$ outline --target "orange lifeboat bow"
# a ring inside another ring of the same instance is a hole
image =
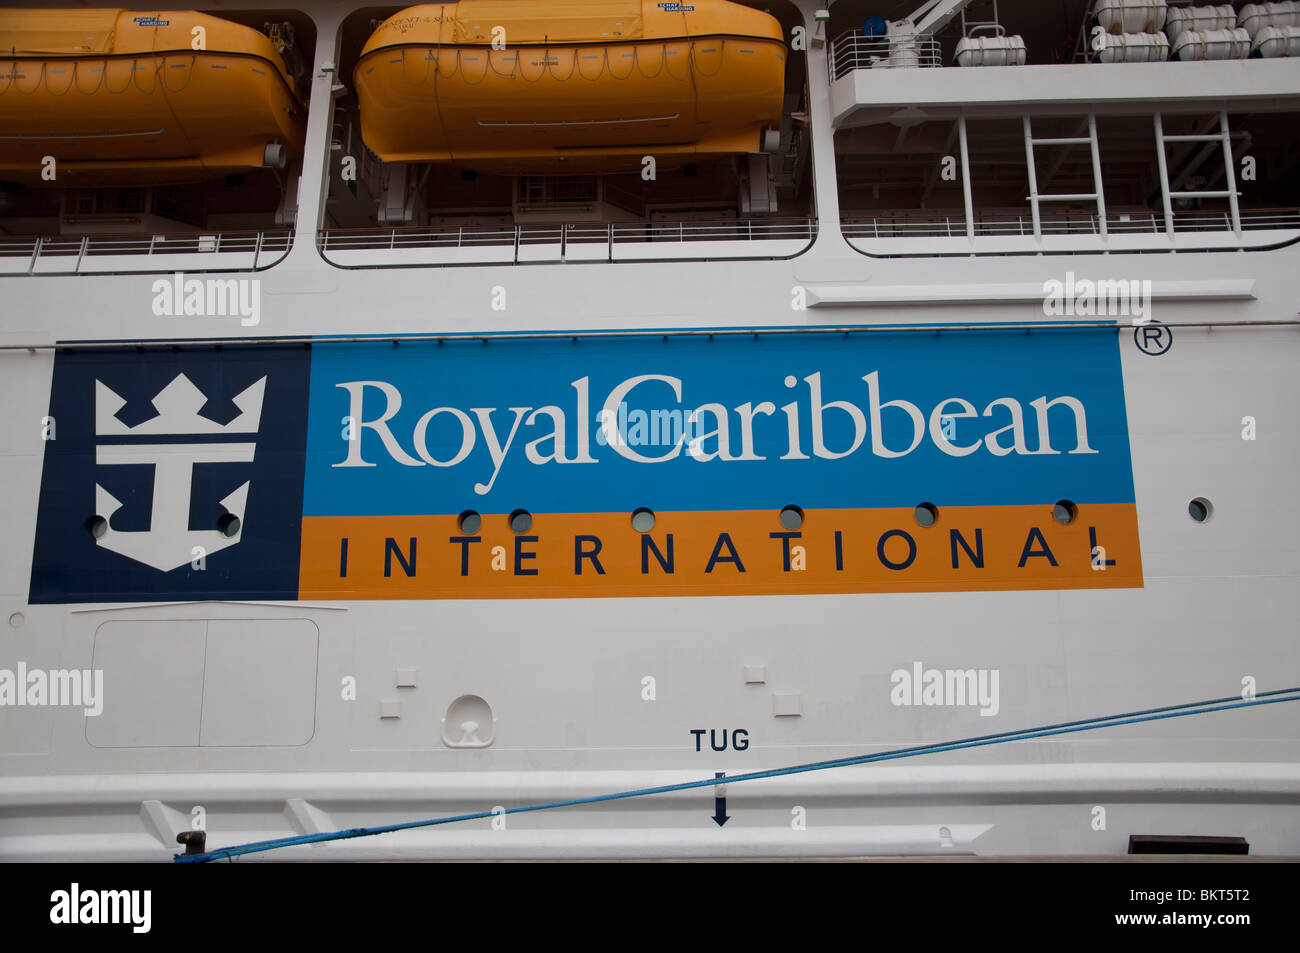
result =
[[[787,52],[779,22],[772,16],[726,0],[689,0],[680,4],[636,0],[463,0],[454,4],[419,5],[402,11],[380,25],[365,45],[354,71],[364,142],[384,160],[392,162],[436,162],[501,173],[639,170],[644,155],[668,162],[759,152],[764,129],[780,123]]]

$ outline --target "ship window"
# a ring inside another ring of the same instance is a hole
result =
[[[144,213],[146,206],[146,194],[143,188],[125,189],[116,191],[115,202],[112,211],[119,214],[133,214]],[[107,200],[102,204],[107,205]]]
[[[1189,514],[1193,520],[1199,523],[1207,522],[1211,518],[1213,511],[1212,505],[1206,498],[1196,498],[1191,501],[1188,506],[1188,510]]]
[[[656,520],[654,512],[647,508],[639,508],[632,513],[631,520],[633,528],[637,531],[643,533],[648,532],[654,527]]]
[[[1078,508],[1075,503],[1069,500],[1060,500],[1054,506],[1053,511],[1053,515],[1057,522],[1063,525],[1067,525],[1075,521],[1078,515]]]
[[[125,188],[121,189],[84,189],[73,192],[69,200],[71,214],[80,215],[111,214],[138,214],[146,211],[147,201],[146,189],[141,188]]]
[[[582,176],[550,177],[526,176],[519,178],[519,200],[521,205],[594,201],[599,197],[597,176]]]
[[[578,178],[561,178],[554,181],[554,201],[593,201],[596,197],[596,184],[594,176]]]
[[[480,514],[472,510],[467,510],[458,515],[458,527],[461,533],[468,535],[472,535],[478,532],[481,526],[482,520]]]
[[[926,502],[920,504],[915,508],[914,515],[915,520],[921,527],[928,527],[932,526],[937,522],[938,516],[938,508],[932,503]]]
[[[521,203],[540,203],[546,201],[546,184],[544,179],[532,177],[523,177],[519,183],[519,198]]]
[[[532,526],[533,516],[527,511],[522,509],[518,509],[509,514],[509,524],[512,531],[518,534],[526,533]]]
[[[789,530],[797,530],[801,528],[805,518],[803,510],[799,507],[794,505],[789,505],[781,510],[779,516],[780,522],[783,527]]]

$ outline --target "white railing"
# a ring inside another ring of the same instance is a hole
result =
[[[848,32],[835,39],[830,46],[829,65],[832,82],[839,79],[856,69],[921,67],[939,67],[943,66],[940,44],[931,37],[918,36],[887,38],[871,38],[856,32]]]
[[[38,274],[43,275],[99,274],[183,271],[205,271],[260,270],[275,264],[287,254],[292,244],[292,233],[288,230],[166,234],[101,234],[81,236],[0,236],[0,275]]]
[[[966,224],[964,214],[895,212],[866,217],[846,218],[842,223],[843,234],[849,239],[966,238]],[[1034,228],[1032,214],[1027,209],[1023,214],[1001,211],[982,213],[975,218],[974,230],[975,238],[1013,236],[1033,238]],[[1164,212],[1139,211],[1127,213],[1114,211],[1106,216],[1106,228],[1110,234],[1165,236]],[[1044,236],[1101,236],[1099,218],[1094,212],[1046,214],[1041,217],[1041,231]],[[1242,231],[1300,230],[1300,209],[1241,210]],[[1175,232],[1233,232],[1231,211],[1198,211],[1173,212]]]
[[[382,267],[388,265],[553,262],[578,262],[731,258],[787,258],[804,250],[816,236],[816,219],[744,219],[712,222],[645,223],[544,223],[517,225],[422,226],[321,229],[318,234],[318,247],[327,262],[345,267]]]

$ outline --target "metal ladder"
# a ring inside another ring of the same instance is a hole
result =
[[[975,20],[967,18],[967,8],[963,7],[961,14],[961,31],[963,37],[970,37],[975,29],[995,28],[996,35],[1005,35],[1005,29],[1001,26],[998,8],[998,0],[991,0],[992,10],[992,20]]]
[[[1166,231],[1171,240],[1175,234],[1172,202],[1176,198],[1228,199],[1229,203],[1232,229],[1237,236],[1241,235],[1242,230],[1231,136],[1226,112],[1220,111],[1218,117],[1219,133],[1165,136],[1162,115],[1158,112],[1153,116]],[[1212,143],[1217,141],[1222,144],[1227,190],[1171,192],[1166,151],[1167,143]]]
[[[1048,138],[1037,139],[1033,137],[1031,117],[1026,113],[1023,117],[1023,124],[1030,194],[1028,198],[1031,204],[1033,231],[1035,239],[1041,241],[1042,235],[1041,211],[1040,206],[1042,202],[1092,201],[1096,203],[1099,232],[1104,240],[1107,236],[1107,215],[1102,180],[1102,175],[1097,133],[1096,114],[1090,111],[1088,115],[1088,137]],[[1088,144],[1091,152],[1094,180],[1094,193],[1039,194],[1034,150],[1036,146],[1067,146]]]

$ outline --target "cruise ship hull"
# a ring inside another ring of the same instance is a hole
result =
[[[5,309],[0,334],[0,527],[0,860],[171,862],[182,832],[205,830],[207,849],[468,815],[456,822],[248,854],[249,860],[1122,855],[1134,835],[1238,837],[1255,856],[1299,856],[1300,746],[1293,703],[1264,703],[1300,682],[1300,391],[1296,229],[1173,232],[1102,231],[920,237],[850,234],[837,205],[829,83],[846,103],[858,78],[834,78],[824,45],[809,46],[808,101],[818,216],[798,246],[766,254],[750,223],[692,244],[689,220],[621,244],[611,227],[596,247],[511,226],[514,245],[472,246],[470,226],[391,227],[368,247],[336,246],[334,163],[361,147],[331,123],[345,4],[321,3],[294,240],[273,264],[238,265],[215,240],[115,257],[96,274],[95,243],[0,245]],[[1105,105],[1133,70],[1208,66],[1241,96],[1253,63],[1043,65]],[[965,85],[926,68],[926,96],[959,101]],[[1155,710],[1211,699],[1210,710],[1173,718]],[[1280,89],[1298,64],[1271,62],[1262,71]],[[1002,97],[1028,97],[1008,66]]]
[[[807,509],[809,576],[835,565],[833,527],[843,526],[853,585],[806,583],[783,570],[778,509],[800,498],[781,496],[761,515],[663,512],[654,531],[660,554],[672,532],[687,585],[671,580],[654,554],[644,577],[638,548],[621,552],[633,500],[618,518],[539,512],[526,544],[542,577],[515,576],[516,538],[488,506],[470,578],[460,576],[461,544],[448,542],[455,516],[391,515],[398,510],[459,511],[479,473],[452,499],[343,492],[351,511],[391,511],[376,533],[346,521],[350,582],[339,581],[339,529],[315,538],[304,516],[300,557],[255,567],[264,578],[277,568],[290,589],[310,566],[330,566],[332,582],[276,593],[274,580],[213,579],[209,593],[121,585],[157,572],[139,563],[106,578],[88,563],[64,578],[65,593],[25,592],[14,601],[9,650],[30,667],[104,669],[109,718],[46,706],[6,710],[5,856],[167,859],[169,831],[203,808],[211,846],[627,790],[1052,724],[1289,686],[1296,681],[1295,504],[1289,499],[1297,394],[1294,329],[1186,328],[1159,358],[1141,352],[1132,327],[1103,332],[1119,363],[1137,533],[1107,527],[1098,538],[1119,565],[1097,570],[1082,529],[1055,523],[1049,496],[1030,501],[1001,532],[985,522],[986,569],[978,592],[893,569],[908,557],[900,538],[875,547],[887,529],[920,538],[917,559],[950,576],[954,525],[973,551],[975,526],[946,520],[922,529],[909,509],[886,510],[850,530],[855,515]],[[734,819],[719,830],[710,819],[711,792],[692,792],[511,818],[504,833],[485,821],[298,850],[302,857],[655,856],[790,854],[1122,852],[1130,832],[1244,835],[1258,853],[1289,854],[1297,779],[1293,717],[1279,704],[733,785],[727,793]],[[10,438],[20,447],[8,519],[16,534],[44,537],[35,508],[55,448],[13,424],[49,412],[60,354],[7,355],[27,396],[10,419]],[[948,705],[897,694],[899,675],[921,669],[999,672],[998,703]],[[460,748],[453,702],[474,695],[490,708],[491,745]],[[1017,570],[1034,526],[1065,568],[1054,582],[1017,579],[1052,569],[1043,555]],[[149,383],[168,384],[180,357],[164,353],[111,357],[116,369],[155,364]],[[1258,304],[1182,309],[1186,318],[1242,319],[1275,301],[1263,286]],[[602,577],[588,559],[574,576],[574,536],[603,537]],[[336,406],[328,408],[335,453],[312,462],[324,472],[347,457]],[[1006,311],[942,308],[962,325],[1006,317]],[[1099,332],[1045,328],[1032,332],[1068,354],[1070,337]],[[707,265],[681,267],[681,278],[707,302]],[[1189,520],[1186,501],[1204,495],[1215,507],[1207,524]],[[728,529],[750,581],[714,547]],[[882,354],[864,334],[856,368],[870,373]],[[59,440],[93,436],[90,409]],[[241,545],[255,544],[254,480]],[[113,714],[113,689],[125,677],[132,702]],[[1258,441],[1242,440],[1244,416],[1259,420]],[[956,544],[962,574],[978,574],[967,551]],[[498,543],[512,568],[491,571]],[[1050,366],[1041,369],[1043,386],[1064,382]],[[596,310],[581,322],[596,332],[606,321]],[[1285,260],[1287,250],[1254,256],[1258,262]],[[438,345],[383,344],[391,353]],[[941,533],[938,555],[920,547]],[[52,579],[33,569],[34,588]]]

